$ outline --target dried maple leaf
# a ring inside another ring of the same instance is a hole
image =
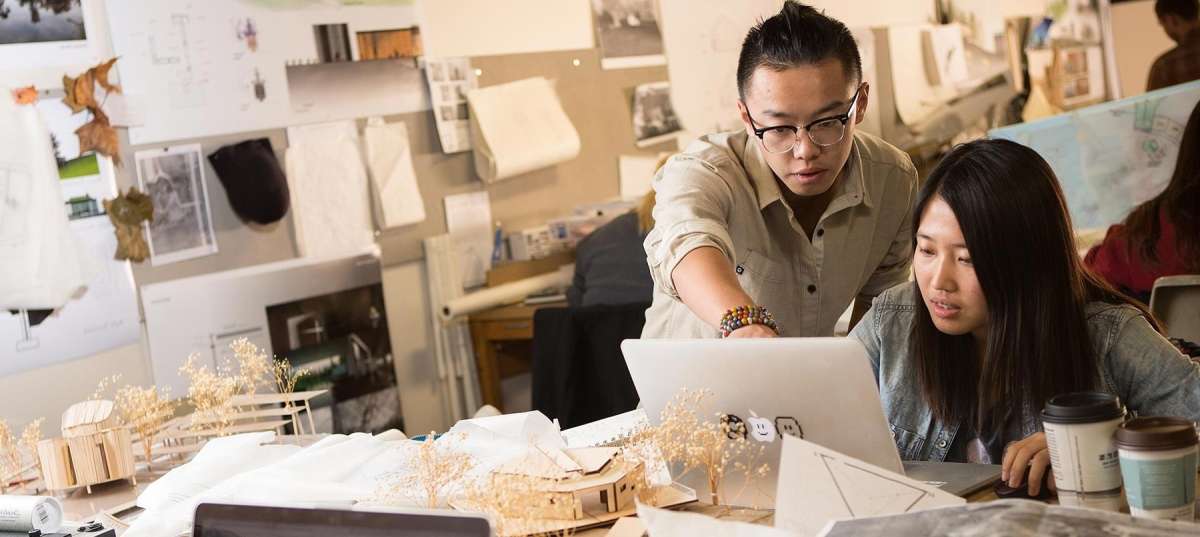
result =
[[[118,58],[114,57],[108,61],[91,68],[88,71],[92,73],[96,83],[100,85],[106,92],[115,93],[122,92],[119,86],[109,83],[108,78],[110,69],[114,65]]]
[[[24,105],[36,103],[38,99],[38,92],[36,87],[30,86],[13,90],[13,95],[17,104]]]
[[[75,94],[75,79],[69,76],[65,75],[63,77],[63,86],[66,93],[63,99],[63,103],[70,108],[73,114],[81,112],[88,107],[84,104],[80,103]]]
[[[120,166],[119,145],[116,131],[107,121],[105,117],[103,122],[99,116],[75,131],[79,138],[81,154],[94,150],[103,155],[110,156],[116,165]]]

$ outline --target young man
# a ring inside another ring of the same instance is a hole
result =
[[[867,109],[869,86],[863,79],[857,46],[846,26],[808,6],[789,1],[778,14],[752,28],[744,41],[738,64],[739,111],[746,130],[703,136],[659,171],[654,182],[658,203],[654,211],[655,225],[644,243],[656,289],[642,335],[646,338],[830,336],[842,312],[855,300],[853,323],[869,308],[873,296],[908,278],[912,250],[909,214],[917,188],[917,174],[908,156],[889,144],[855,129]]]
[[[1196,0],[1156,0],[1155,10],[1159,23],[1170,38],[1177,43],[1176,47],[1162,54],[1152,65],[1147,84],[1147,91],[1153,90],[1200,79],[1200,2]]]

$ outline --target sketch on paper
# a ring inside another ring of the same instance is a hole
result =
[[[645,147],[670,140],[683,129],[671,103],[669,82],[659,82],[640,85],[635,89],[633,112],[633,120],[635,139],[638,147]]]
[[[81,0],[0,0],[0,45],[23,43],[62,42],[87,40]]]
[[[148,243],[151,251],[151,263],[156,266],[217,253],[217,247],[202,164],[200,146],[194,144],[139,152],[135,156],[139,187],[151,197],[154,207],[154,218],[147,226]]]
[[[258,50],[258,35],[257,26],[253,18],[247,17],[235,19],[233,23],[236,37],[244,46],[248,52],[253,53]]]
[[[477,88],[477,81],[471,68],[468,58],[451,58],[447,59],[426,59],[425,67],[440,141],[444,153],[450,154],[471,149],[469,113],[466,96],[467,91]]]
[[[665,64],[664,47],[654,0],[592,0],[594,26],[601,53],[603,69],[611,69]]]

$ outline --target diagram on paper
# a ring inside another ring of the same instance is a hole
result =
[[[909,512],[923,500],[927,498],[933,498],[931,494],[917,487],[875,471],[818,452],[821,461],[851,517],[873,516],[884,513],[892,514]]]

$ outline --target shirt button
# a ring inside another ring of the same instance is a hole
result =
[[[815,293],[816,289],[817,289],[815,285],[811,284],[807,286],[807,290],[811,295],[811,293]]]
[[[818,229],[815,234],[819,237],[823,236],[824,232],[823,227],[822,229]]]
[[[938,440],[936,444],[938,448],[946,448],[948,442],[944,439],[940,439],[942,440]]]

